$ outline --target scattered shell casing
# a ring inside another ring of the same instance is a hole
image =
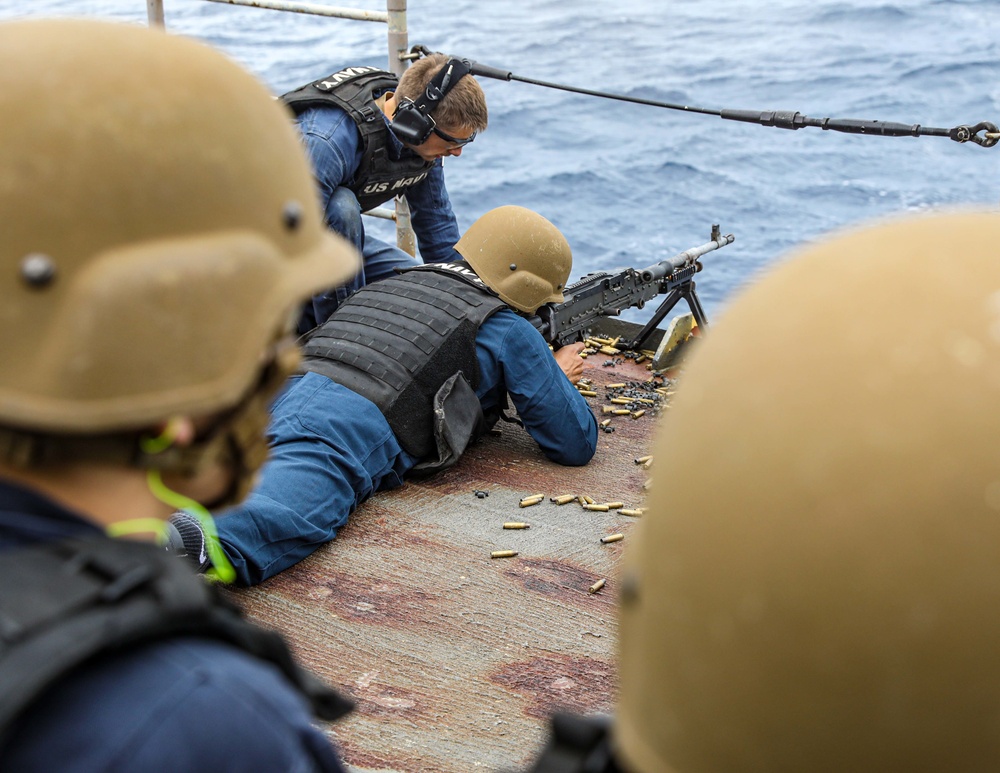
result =
[[[518,551],[510,550],[499,550],[495,551],[492,551],[490,555],[491,559],[496,558],[505,558],[514,557],[518,555]]]
[[[605,428],[603,427],[608,427],[611,423],[611,419],[610,418],[604,420],[600,422],[600,427]]]
[[[610,355],[615,355],[620,354],[620,350],[612,346],[605,345],[600,347],[599,352],[603,354]]]
[[[581,495],[582,500],[582,504],[588,504],[592,505],[597,502],[591,497],[587,495]]]
[[[624,508],[624,502],[608,502],[604,503],[610,510],[614,510]]]
[[[616,533],[601,538],[600,542],[605,544],[620,541],[625,537],[622,533]]]
[[[602,413],[605,414],[611,413],[615,410],[613,406],[605,405],[606,406],[602,406]]]
[[[608,512],[610,508],[604,504],[588,504],[590,503],[582,505],[583,509],[591,511]]]
[[[577,495],[569,494],[568,494],[550,498],[550,500],[558,505],[564,505],[569,503],[577,499]]]
[[[622,383],[607,384],[605,387],[607,389],[612,389],[623,388],[627,385],[624,382]]]
[[[530,528],[530,524],[523,522],[504,522],[503,525],[503,529],[526,529]]]
[[[526,507],[538,504],[544,499],[544,494],[537,494],[539,495],[534,495],[523,498],[519,501],[519,507]]]
[[[582,389],[578,389],[580,394],[586,397],[595,397],[599,394],[595,391]]]
[[[641,403],[649,405],[655,405],[656,401],[650,399],[642,398],[636,398],[635,401]]]
[[[623,508],[618,511],[619,514],[634,517],[639,517],[643,515],[643,511],[641,508],[631,509],[627,509]]]
[[[639,410],[632,413],[632,417],[633,419],[637,419],[641,417],[647,412],[643,409],[644,410]]]
[[[616,397],[610,399],[610,403],[618,405],[628,405],[634,402],[634,399]]]
[[[606,581],[603,577],[589,587],[589,593],[594,594],[601,590],[605,585]]]
[[[652,466],[653,460],[651,457],[650,459],[643,463],[642,467],[644,468],[642,469],[648,469]]]
[[[614,409],[611,411],[612,415],[631,415],[632,412],[628,409]]]
[[[634,464],[639,465],[644,464],[652,459],[652,455],[644,455],[646,456],[639,457],[634,459]]]

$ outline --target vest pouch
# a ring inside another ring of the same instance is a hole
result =
[[[438,389],[433,400],[433,430],[437,453],[436,458],[423,460],[412,469],[412,475],[431,475],[454,465],[472,440],[480,436],[486,429],[481,403],[463,374],[460,370],[454,374]]]

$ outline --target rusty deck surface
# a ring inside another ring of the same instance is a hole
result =
[[[585,511],[579,504],[555,505],[548,497],[564,494],[587,494],[599,502],[623,501],[627,507],[641,507],[649,471],[634,461],[647,452],[657,418],[650,412],[640,418],[614,416],[612,433],[600,431],[596,456],[586,468],[566,468],[547,461],[522,428],[501,422],[501,435],[488,436],[472,447],[455,467],[427,480],[410,480],[397,490],[378,493],[358,509],[337,539],[306,560],[258,587],[233,592],[251,617],[284,633],[303,662],[357,703],[355,712],[328,728],[351,770],[451,773],[524,769],[543,745],[549,713],[560,708],[584,713],[612,712],[616,694],[616,593],[620,560],[637,519],[618,513]],[[589,357],[586,374],[599,396],[586,398],[601,421],[607,384],[647,380],[651,375],[644,365],[599,354]],[[543,503],[521,509],[518,500],[530,494],[545,494]],[[505,521],[528,521],[530,530],[503,530]],[[518,550],[514,558],[490,558],[495,550]],[[601,537],[621,532],[622,541],[602,544]],[[607,582],[596,594],[588,589],[601,578]]]

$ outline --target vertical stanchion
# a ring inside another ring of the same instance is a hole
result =
[[[150,27],[156,26],[161,28],[165,28],[164,14],[163,9],[163,0],[147,0],[147,7],[148,23]]]
[[[408,62],[401,57],[409,51],[406,9],[407,5],[406,0],[388,0],[386,5],[388,20],[388,58],[390,71],[400,77],[405,70]],[[408,205],[404,197],[397,197],[395,201],[397,246],[411,255],[416,255],[415,237],[412,229]]]

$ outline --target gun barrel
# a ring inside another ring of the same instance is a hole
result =
[[[733,234],[722,235],[713,233],[713,239],[707,243],[694,247],[642,270],[638,272],[643,282],[660,281],[677,270],[693,263],[700,257],[710,252],[721,248],[733,242],[735,238]]]

